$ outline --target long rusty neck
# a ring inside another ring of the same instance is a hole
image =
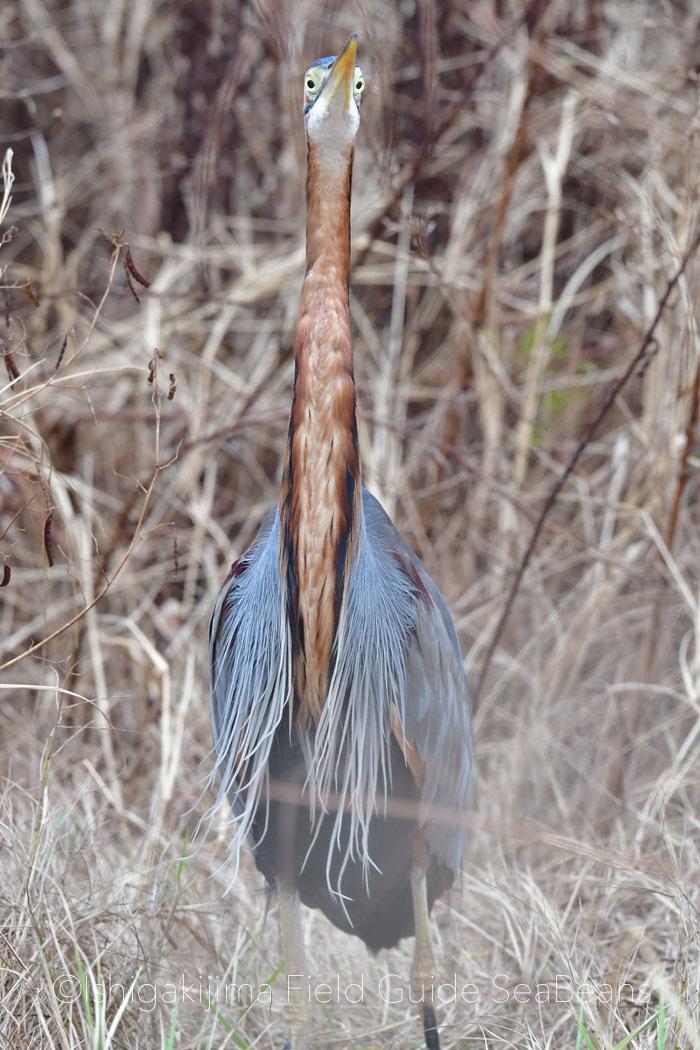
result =
[[[332,280],[347,302],[350,265],[350,212],[353,153],[351,148],[346,155],[340,154],[334,164],[310,145],[307,152],[307,172],[306,277],[302,294],[302,308],[300,312],[300,321],[303,315],[304,294],[323,274]],[[347,333],[348,345],[350,341],[348,325]]]
[[[297,692],[316,721],[323,703],[330,672],[331,656],[348,563],[359,524],[360,472],[348,300],[350,257],[350,193],[353,157],[352,149],[329,160],[310,148],[308,153],[306,270],[294,346],[296,369],[280,507],[282,531],[282,556],[287,572],[287,605],[298,659],[295,673]]]

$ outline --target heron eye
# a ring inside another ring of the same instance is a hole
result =
[[[357,94],[361,93],[364,87],[364,78],[358,66],[355,71],[354,78],[354,89]]]
[[[318,93],[320,85],[320,76],[315,72],[306,72],[305,79],[305,89],[308,94],[312,96]]]

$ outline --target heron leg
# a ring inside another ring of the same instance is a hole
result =
[[[426,1050],[440,1050],[435,1004],[436,965],[431,936],[427,891],[427,863],[420,866],[413,866],[410,877],[415,927],[415,948],[411,974],[412,997],[418,1004],[424,1031]]]
[[[282,884],[278,884],[279,918],[287,981],[285,1010],[288,1035],[284,1050],[304,1050],[310,1012],[310,1005],[306,989],[307,977],[300,903],[298,892],[290,890]]]

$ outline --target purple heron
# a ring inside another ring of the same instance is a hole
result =
[[[247,839],[259,870],[278,891],[281,931],[288,976],[306,974],[300,903],[322,910],[331,922],[377,950],[415,933],[411,986],[429,990],[419,997],[427,1048],[439,1050],[433,992],[435,969],[429,917],[433,903],[453,881],[461,863],[473,752],[468,691],[457,635],[443,598],[416,556],[361,480],[349,311],[351,175],[364,79],[356,60],[357,36],[352,34],[340,55],[315,61],[304,74],[304,119],[307,143],[306,271],[296,332],[294,388],[279,504],[267,517],[251,547],[233,565],[216,602],[210,625],[211,707],[220,800],[226,795],[234,812],[233,855]],[[299,1050],[304,1045],[310,1006],[305,995],[290,995],[287,1008],[288,1048]]]

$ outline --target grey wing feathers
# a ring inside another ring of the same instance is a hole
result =
[[[363,489],[363,535],[348,583],[347,602],[338,627],[334,667],[328,693],[313,743],[305,751],[310,791],[319,793],[318,819],[326,811],[329,794],[338,797],[333,850],[341,843],[341,827],[347,815],[350,825],[344,865],[359,847],[364,866],[369,863],[366,848],[377,792],[389,765],[393,707],[398,714],[403,737],[414,745],[424,766],[419,818],[432,852],[455,873],[460,868],[473,755],[468,692],[457,636],[442,595],[374,497]],[[273,737],[292,702],[291,639],[284,606],[279,561],[279,518],[276,510],[268,516],[252,546],[235,566],[217,601],[210,624],[211,710],[220,787],[218,802],[226,794],[238,821],[231,849],[236,856],[252,825],[258,803],[267,801],[267,768]]]
[[[414,743],[425,766],[419,819],[432,851],[454,872],[459,871],[465,836],[465,816],[468,803],[473,760],[473,739],[467,682],[456,632],[444,599],[415,554],[400,535],[375,498],[363,490],[365,519],[369,535],[391,545],[416,574],[425,592],[424,600],[418,600],[414,636],[407,654],[403,718],[403,729],[406,737]]]
[[[231,703],[242,702],[252,699],[238,695],[231,696],[227,675],[231,653],[225,651],[239,641],[231,631],[227,630],[226,621],[232,619],[227,614],[233,604],[240,604],[241,598],[246,598],[251,587],[261,592],[257,597],[269,599],[263,603],[269,607],[269,614],[276,617],[279,598],[273,584],[270,588],[270,568],[274,570],[274,562],[270,564],[270,540],[275,538],[277,511],[273,510],[267,515],[252,544],[236,565],[244,568],[245,572],[235,574],[220,590],[210,619],[209,636],[211,679],[210,701],[214,742],[221,761],[220,749],[226,745],[222,738],[222,732],[230,716]],[[238,623],[238,631],[245,625]],[[253,651],[258,647],[253,643]],[[264,608],[261,617],[265,618]]]
[[[289,635],[282,609],[282,593],[279,566],[279,536],[278,515],[276,510],[268,515],[253,544],[233,569],[216,602],[210,625],[211,711],[215,749],[217,757],[214,773],[221,777],[217,805],[225,793],[238,820],[230,851],[237,857],[242,843],[250,831],[260,799],[266,800],[267,764],[274,735],[290,702],[291,692],[291,665]]]

